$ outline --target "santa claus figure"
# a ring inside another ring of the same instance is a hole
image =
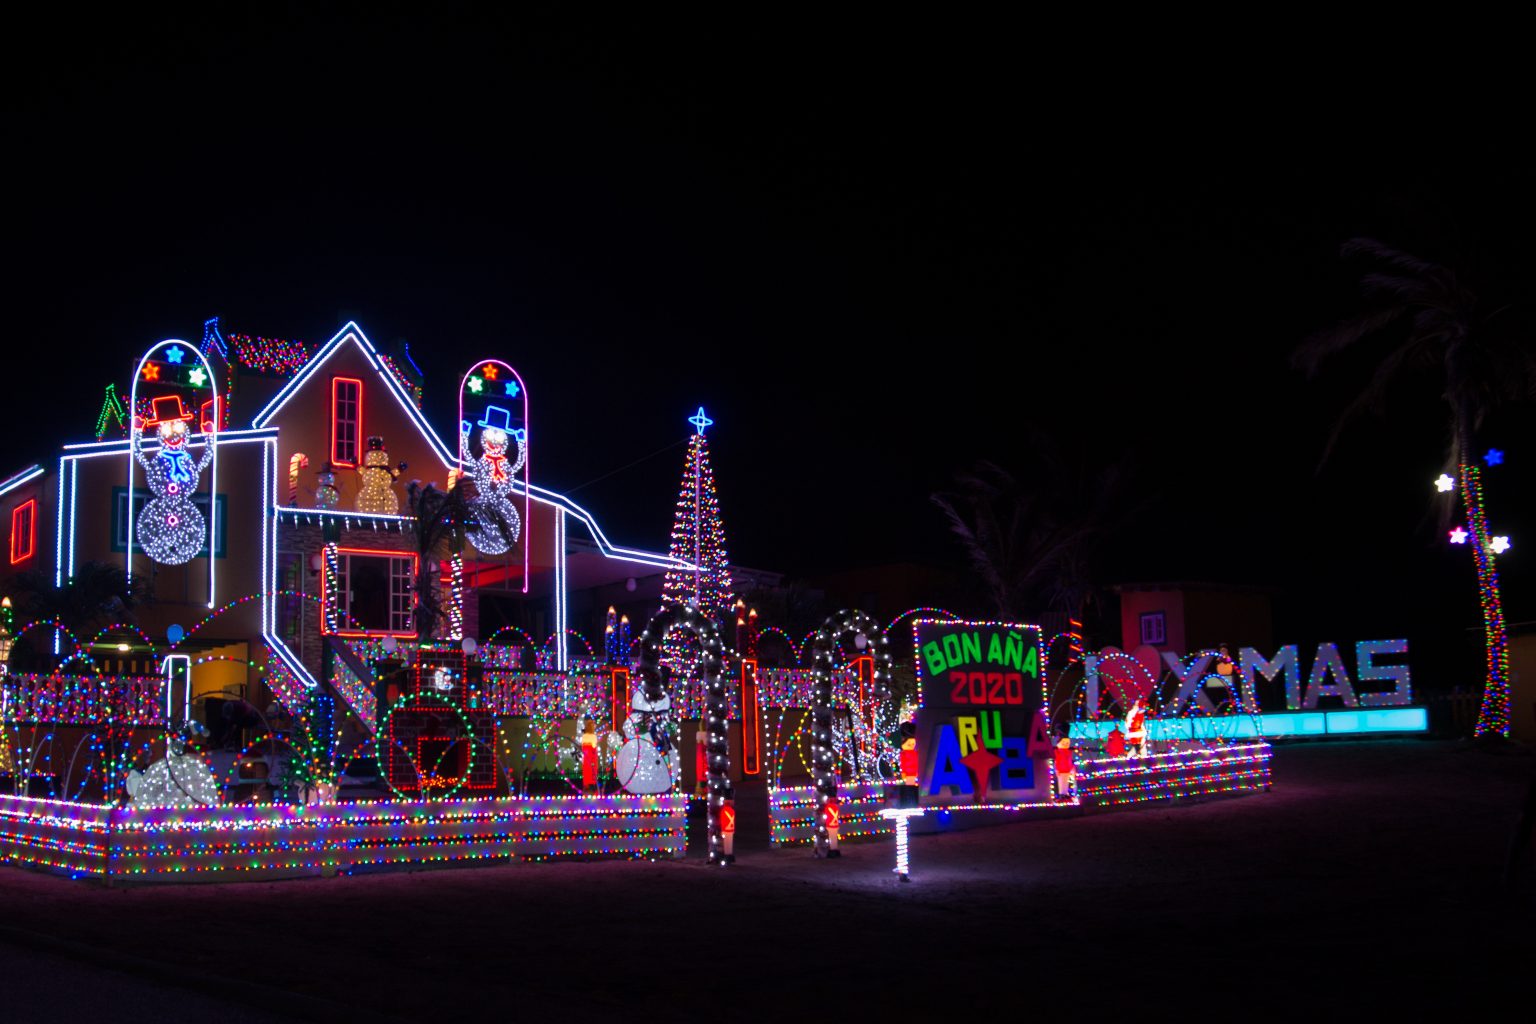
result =
[[[1125,736],[1130,755],[1139,758],[1147,755],[1147,737],[1145,711],[1139,699],[1132,703],[1125,720]]]

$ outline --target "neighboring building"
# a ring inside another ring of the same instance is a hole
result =
[[[386,638],[417,639],[412,611],[418,554],[404,486],[413,479],[445,489],[458,469],[457,444],[447,445],[421,413],[419,387],[351,322],[315,351],[294,343],[206,334],[202,344],[181,343],[141,369],[137,414],[185,421],[193,506],[214,519],[213,548],[176,565],[146,555],[131,525],[150,501],[145,470],[133,462],[128,438],[65,444],[55,465],[29,467],[0,483],[12,571],[42,569],[61,584],[87,561],[121,564],[150,583],[152,599],[134,611],[135,625],[159,645],[174,626],[190,633],[176,650],[192,656],[192,696],[236,692],[264,706],[258,678],[276,690],[313,688],[327,671],[340,676],[380,653]],[[514,475],[512,501],[526,520],[511,551],[491,558],[466,547],[462,569],[461,628],[439,636],[488,638],[501,627],[515,627],[543,651],[550,670],[565,670],[587,652],[567,637],[573,609],[594,609],[600,637],[602,611],[617,598],[651,597],[641,623],[658,604],[660,574],[692,565],[665,555],[612,544],[586,508]],[[373,437],[382,438],[388,466],[407,464],[392,488],[401,508],[395,513],[357,511],[361,465]],[[201,356],[207,359],[224,403],[167,398],[156,382],[208,380]],[[365,689],[337,685],[358,718],[371,728],[376,712]],[[143,661],[136,671],[157,675],[144,644],[130,644],[121,661]],[[215,414],[222,421],[213,462],[197,474]],[[329,462],[335,469],[335,493],[326,493],[319,475]],[[153,459],[161,448],[154,430],[145,430],[144,451]],[[339,607],[323,607],[327,586]],[[161,394],[163,405],[152,405],[145,394]]]
[[[1121,648],[1130,652],[1143,645],[1183,654],[1227,644],[1233,652],[1246,645],[1268,652],[1273,646],[1271,592],[1263,588],[1199,582],[1121,583],[1111,587],[1120,596]]]

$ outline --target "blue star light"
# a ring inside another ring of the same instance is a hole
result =
[[[1484,456],[1485,461],[1490,467],[1502,464],[1504,458],[1504,454],[1500,449],[1492,448]]]
[[[517,383],[511,381],[505,382],[505,392],[507,396],[516,397],[519,393],[519,387]]]
[[[184,356],[184,350],[178,346],[172,346],[166,353],[168,361],[175,364],[181,364]]]
[[[705,435],[706,428],[716,422],[707,417],[701,405],[694,416],[689,418],[688,422],[696,426],[698,435]]]

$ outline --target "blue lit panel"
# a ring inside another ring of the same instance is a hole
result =
[[[1332,711],[1272,712],[1259,715],[1203,718],[1153,719],[1147,722],[1149,738],[1155,741],[1178,740],[1248,739],[1260,736],[1271,739],[1282,738],[1428,732],[1428,711],[1423,706]],[[1102,743],[1117,722],[1073,722],[1069,733],[1074,740],[1096,740]]]

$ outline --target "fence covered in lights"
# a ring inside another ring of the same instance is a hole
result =
[[[200,660],[180,652],[201,622],[167,645],[136,638],[166,670],[160,677],[100,673],[90,653],[113,626],[86,642],[66,638],[58,672],[9,674],[0,686],[0,772],[11,792],[0,797],[0,853],[10,862],[94,877],[280,877],[414,863],[599,856],[680,857],[686,847],[688,796],[684,773],[671,767],[659,792],[629,792],[616,773],[633,688],[628,666],[592,655],[572,658],[567,672],[552,670],[552,641],[497,637],[473,653],[424,645],[409,658],[373,638],[349,639],[350,658],[336,661],[331,682],[339,710],[356,719],[367,739],[347,747],[315,702],[277,655],[243,666],[266,683],[281,707],[246,746],[222,762],[199,751],[188,677]],[[932,618],[914,623],[919,686],[933,677],[920,704],[898,689],[875,655],[913,612],[883,627],[825,637],[826,655],[810,666],[760,667],[753,657],[732,656],[725,675],[727,716],[736,730],[735,771],[766,782],[773,844],[817,843],[901,834],[914,810],[890,813],[900,787],[917,785],[920,804],[952,810],[1124,804],[1262,790],[1270,785],[1271,746],[1244,684],[1226,690],[1193,686],[1191,679],[1221,676],[1217,651],[1176,662],[1149,683],[1112,651],[1085,658],[1076,636],[1043,637],[1031,628]],[[272,766],[276,751],[288,765],[288,789],[257,797],[242,768],[253,758]],[[358,677],[393,658],[416,682],[394,704],[378,698],[377,680]],[[1371,662],[1394,643],[1361,644],[1360,679],[1386,679],[1407,694],[1406,668]],[[707,695],[699,680],[673,684],[672,715],[678,724],[701,717]],[[369,763],[385,780],[372,798],[345,800],[339,782]],[[1274,659],[1242,658],[1235,673],[1291,679],[1284,652]],[[1339,695],[1335,656],[1325,661],[1317,699]],[[433,730],[451,714],[464,718],[461,748]],[[813,635],[782,644],[796,660],[812,661]]]

